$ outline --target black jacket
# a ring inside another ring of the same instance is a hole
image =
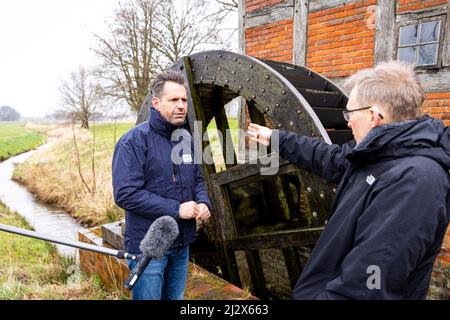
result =
[[[328,180],[339,184],[329,221],[314,249],[296,285],[293,295],[294,299],[424,299],[427,294],[434,261],[440,250],[450,218],[450,129],[443,126],[442,122],[426,116],[418,120],[395,123],[375,128],[360,144],[353,148],[354,142],[343,146],[329,145],[319,140],[287,132],[280,132],[280,153],[283,158]],[[380,281],[378,285],[372,276],[378,275]]]
[[[177,247],[189,244],[196,239],[196,219],[186,220],[179,219],[179,209],[181,203],[192,201],[199,203],[205,203],[211,211],[211,205],[200,170],[199,165],[194,164],[194,154],[192,148],[184,155],[190,154],[186,162],[177,165],[172,163],[171,156],[173,148],[179,144],[171,140],[172,133],[177,129],[182,129],[165,121],[157,110],[152,107],[149,121],[138,125],[122,136],[116,145],[113,157],[112,170],[114,198],[117,205],[126,210],[125,239],[125,250],[131,253],[140,254],[139,245],[154,220],[162,216],[169,215],[178,221],[179,235],[172,247]]]

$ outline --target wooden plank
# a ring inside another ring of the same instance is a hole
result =
[[[266,126],[264,116],[257,107],[254,101],[250,101],[249,103],[248,101],[248,108],[250,119],[251,122],[257,124],[264,126]]]
[[[235,181],[229,183],[229,187],[233,189],[241,187],[251,183],[259,182],[266,180],[272,176],[260,175],[258,174],[256,175],[240,179],[238,179]],[[299,170],[295,165],[291,164],[287,164],[279,168],[278,175],[284,174],[295,171]],[[222,173],[217,174],[221,176]]]
[[[246,13],[244,23],[244,29],[252,28],[263,25],[293,18],[294,11],[294,7],[293,0],[289,0],[272,6],[259,9]]]
[[[229,246],[227,241],[221,242],[222,246],[222,268],[224,278],[228,280],[232,283],[238,286],[241,286],[241,282],[240,279],[238,266],[234,252]]]
[[[420,79],[422,84],[427,92],[450,92],[450,67],[446,67],[436,70],[417,70]]]
[[[450,0],[448,0],[447,7],[447,15],[445,31],[445,37],[443,45],[442,60],[442,66],[446,67],[450,66],[450,19]]]
[[[103,241],[104,241],[113,247],[118,250],[124,250],[124,238],[122,234],[122,229],[121,225],[117,222],[112,223],[106,224],[101,226],[102,236]]]
[[[261,164],[270,162],[266,159],[270,156],[260,157],[261,163],[255,164],[248,163],[236,166],[233,167],[223,172],[217,173],[211,175],[211,180],[216,184],[222,186],[234,182],[258,175],[259,177],[262,168],[266,166]],[[282,172],[282,169],[289,164],[286,160],[280,159],[279,167],[280,166],[279,172]],[[275,155],[270,155],[271,156]]]
[[[296,72],[296,70],[286,70],[280,69],[282,70],[276,70],[290,82],[297,90],[302,89],[325,90],[327,86],[327,81],[324,79],[310,77],[306,77],[301,74]]]
[[[207,136],[205,115],[203,109],[200,97],[196,88],[194,85],[194,75],[192,71],[192,65],[189,57],[185,57],[183,60],[183,71],[186,83],[187,83],[188,111],[188,119],[190,130],[193,135],[197,133],[197,136],[193,136],[194,141],[202,141],[202,148],[196,145],[195,152],[195,156],[202,160],[203,153],[202,151],[208,146],[207,142],[202,140],[204,135]],[[214,165],[210,165],[204,164],[202,167],[202,173],[205,179],[208,180],[209,175],[215,172]],[[202,132],[197,132],[195,129],[195,121],[200,121],[203,123],[202,128]]]
[[[324,91],[320,91],[311,89],[300,89],[298,90],[307,101],[312,107],[322,107],[337,108],[341,109],[345,108],[344,102],[348,101],[343,95],[335,92]]]
[[[288,272],[289,280],[290,280],[291,288],[294,288],[300,275],[302,271],[303,266],[302,266],[297,250],[294,248],[284,248],[282,250],[285,262],[286,267]]]
[[[333,144],[336,144],[341,145],[349,141],[354,139],[352,132],[352,130],[335,130],[331,131],[327,131],[328,134]]]
[[[253,292],[259,297],[265,299],[269,298],[269,293],[267,289],[263,270],[258,251],[254,250],[245,250],[248,265],[251,277],[252,285]]]
[[[286,199],[287,205],[288,203],[289,213],[290,217],[291,217],[299,213],[299,207],[297,207],[294,200],[294,196],[291,188],[288,182],[285,177],[279,176],[276,178],[280,183],[281,187]]]
[[[239,36],[238,43],[239,41],[238,47],[239,53],[244,54],[246,53],[246,40],[245,31],[244,20],[246,12],[245,7],[245,1],[238,1],[238,22],[239,28],[238,32],[239,32],[238,38]]]
[[[274,248],[301,247],[315,244],[324,228],[313,228],[315,229],[310,229],[290,231],[284,231],[273,233],[261,234],[235,238],[228,243],[234,251],[252,249],[250,250],[270,249]]]
[[[319,118],[322,124],[326,129],[330,129],[332,128],[337,130],[342,129],[346,129],[347,127],[347,123],[343,117],[342,113],[342,109],[331,108],[315,107],[317,108],[313,108],[315,113]]]
[[[355,0],[310,0],[309,5],[309,12],[313,12],[320,11],[333,8],[336,7],[355,2]]]
[[[443,5],[442,5],[431,7],[426,8],[419,10],[404,11],[404,12],[398,14],[396,18],[396,22],[399,23],[421,19],[446,14],[447,8],[447,4]]]
[[[374,64],[376,65],[383,61],[389,61],[395,59],[397,46],[395,41],[396,37],[396,1],[388,0],[378,0],[377,4],[376,23],[376,34],[374,54]]]
[[[308,21],[308,16],[309,0],[295,0],[294,9],[294,24],[293,47],[293,64],[300,66],[306,66],[307,39]]]

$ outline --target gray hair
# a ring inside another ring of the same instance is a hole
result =
[[[350,91],[354,88],[357,90],[356,95],[362,107],[368,106],[379,103],[388,108],[387,112],[389,113],[393,121],[403,121],[416,119],[421,116],[421,107],[425,99],[426,94],[414,69],[414,65],[395,61],[380,63],[376,68],[362,70],[350,77],[344,84],[345,88]]]
[[[186,86],[183,75],[181,72],[170,70],[168,70],[161,73],[160,73],[155,77],[150,86],[150,90],[153,97],[161,98],[164,93],[163,90],[164,90],[164,86],[166,82],[173,82]]]

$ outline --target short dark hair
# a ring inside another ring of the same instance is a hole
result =
[[[173,82],[186,86],[183,75],[181,72],[170,70],[168,70],[161,73],[157,74],[152,83],[150,87],[150,90],[153,97],[161,98],[163,94],[164,86],[166,82]]]

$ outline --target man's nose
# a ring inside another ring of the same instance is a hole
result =
[[[184,101],[182,99],[178,99],[176,103],[176,108],[180,109],[184,109]]]
[[[347,123],[348,128],[352,129],[350,128],[352,128],[351,123],[349,120]]]

